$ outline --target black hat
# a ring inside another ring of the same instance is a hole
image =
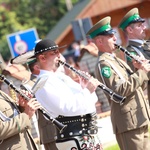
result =
[[[43,53],[43,52],[51,50],[51,51],[62,48],[66,47],[66,45],[61,47],[58,46],[58,44],[57,46],[55,42],[49,39],[45,39],[40,41],[36,44],[35,49],[35,55],[40,54],[38,53]]]
[[[134,8],[130,10],[123,18],[119,25],[119,29],[120,28],[123,30],[129,25],[132,23],[143,22],[145,22],[145,19],[141,18],[139,15],[139,13],[138,8]]]
[[[86,35],[88,35],[92,38],[93,38],[99,35],[111,35],[115,33],[115,32],[112,28],[110,24],[111,19],[112,18],[108,16],[102,19],[98,22],[90,29]]]

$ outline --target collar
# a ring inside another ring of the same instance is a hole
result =
[[[138,43],[142,45],[144,42],[144,40],[134,39],[129,39],[129,41],[137,42]]]
[[[113,58],[115,57],[115,54],[113,53],[107,53],[107,52],[105,53]]]
[[[102,52],[99,51],[99,56],[102,56],[103,59],[109,59],[114,60],[115,54],[114,53]]]
[[[43,75],[44,74],[49,74],[53,73],[53,72],[46,70],[42,70],[41,68],[39,76]]]

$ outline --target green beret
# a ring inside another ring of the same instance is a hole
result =
[[[124,16],[119,25],[119,29],[120,28],[123,30],[129,25],[132,23],[142,22],[146,21],[144,19],[139,16],[138,8],[134,8],[132,9]]]
[[[111,33],[111,35],[115,33],[115,32],[112,28],[110,24],[111,17],[108,16],[102,19],[98,22],[88,31],[86,35],[88,35],[92,38],[93,38],[99,35],[110,35]]]

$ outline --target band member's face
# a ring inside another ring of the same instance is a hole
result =
[[[105,52],[111,53],[114,52],[115,48],[115,45],[114,45],[116,42],[116,37],[113,33],[112,35],[102,35],[97,37],[96,40],[96,44],[99,48],[100,51]]]
[[[132,24],[128,27],[127,28],[128,33],[131,34],[132,38],[136,39],[140,39],[143,40],[146,36],[145,32],[146,28],[146,27],[145,23],[139,22],[137,23]]]
[[[45,63],[45,64],[48,68],[50,70],[54,70],[55,71],[58,67],[59,66],[58,61],[60,57],[60,55],[59,50],[52,50],[54,51],[49,51],[45,52],[42,54],[40,55],[42,55],[41,58],[43,61],[41,62]]]

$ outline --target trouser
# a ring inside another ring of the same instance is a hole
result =
[[[56,141],[44,144],[44,146],[45,150],[58,150],[57,145],[56,147],[56,142],[54,142]]]
[[[132,130],[118,134],[116,134],[116,138],[119,146],[120,148],[120,150],[149,150],[150,148],[150,142],[148,129],[148,125],[147,125],[145,126],[144,126],[140,128]]]

